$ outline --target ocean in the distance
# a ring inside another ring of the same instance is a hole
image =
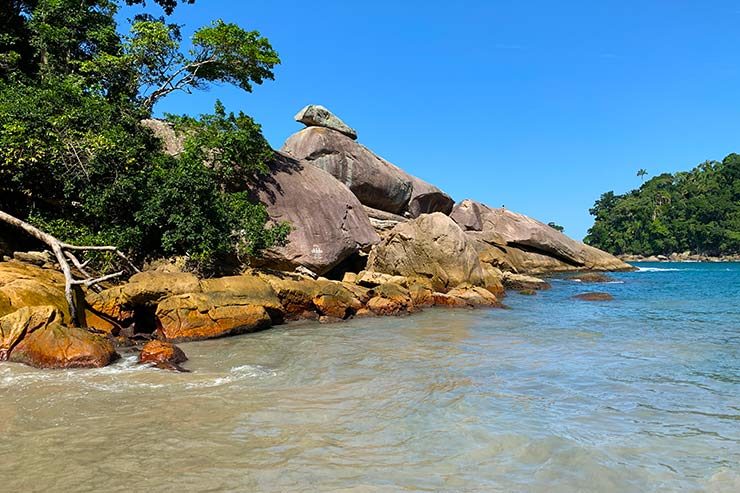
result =
[[[589,284],[554,278],[552,289],[530,297],[511,292],[505,301],[511,310],[429,310],[411,317],[355,320],[335,325],[293,324],[246,336],[183,345],[193,374],[171,373],[135,366],[131,355],[111,367],[98,370],[42,371],[14,364],[0,364],[0,492],[87,491],[445,492],[587,492],[740,491],[740,263],[641,264],[638,272],[612,274],[615,283]],[[603,290],[615,296],[611,302],[573,301],[573,294]]]

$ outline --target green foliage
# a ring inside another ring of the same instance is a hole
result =
[[[241,112],[236,116],[232,113],[227,115],[221,102],[217,100],[213,115],[203,115],[198,119],[187,116],[168,115],[168,119],[174,123],[177,130],[186,135],[184,158],[203,162],[207,161],[225,187],[242,184],[254,180],[268,172],[268,165],[274,156],[274,152],[262,134],[261,127],[250,117]]]
[[[101,80],[113,81],[120,78],[121,73],[129,74],[128,86],[133,89],[139,89],[143,106],[150,108],[161,98],[172,92],[206,88],[209,83],[231,83],[250,93],[254,84],[262,84],[264,80],[275,78],[272,69],[281,62],[268,40],[255,31],[247,31],[234,24],[227,24],[220,20],[197,30],[192,39],[192,47],[186,54],[180,50],[180,26],[145,16],[134,22],[129,36],[125,37],[120,52],[103,54],[83,63],[83,70]]]
[[[28,220],[65,241],[86,244],[113,244],[139,259],[161,255],[187,255],[199,270],[211,270],[223,258],[236,255],[245,262],[263,249],[284,242],[290,228],[284,224],[270,224],[264,205],[250,199],[249,188],[264,176],[273,154],[258,125],[245,114],[228,114],[219,102],[213,115],[171,118],[185,137],[185,150],[178,158],[164,154],[159,140],[139,122],[150,115],[150,105],[142,95],[147,86],[161,84],[178,72],[189,78],[183,88],[201,87],[205,81],[234,81],[246,89],[272,75],[269,70],[278,60],[266,39],[222,22],[202,29],[192,55],[208,52],[208,59],[225,63],[212,66],[204,77],[193,72],[190,55],[181,55],[179,27],[143,16],[133,25],[131,37],[118,36],[113,16],[118,3],[106,0],[14,0],[0,7],[0,12],[17,21],[0,34],[0,209]],[[167,12],[178,3],[173,0],[157,1]],[[230,72],[225,62],[234,64]]]
[[[689,172],[659,175],[647,181],[638,189],[622,195],[616,195],[612,192],[604,193],[589,212],[595,216],[595,223],[584,240],[589,244],[616,254],[624,253],[654,255],[688,251],[711,255],[734,254],[740,252],[740,155],[730,154],[721,162],[705,162]]]
[[[178,4],[178,0],[154,0],[154,3],[160,5],[166,14],[170,16]],[[127,5],[146,4],[146,0],[125,0]],[[195,3],[195,0],[180,0],[181,3],[186,4],[191,4]]]
[[[275,79],[271,68],[280,63],[280,59],[267,40],[256,31],[246,31],[236,25],[218,20],[211,25],[200,29],[193,36],[194,49],[190,51],[192,58],[188,70],[193,75],[197,74],[205,80],[213,82],[227,82],[238,86],[248,92],[252,92],[252,83],[261,84],[267,79]]]
[[[548,225],[549,226],[554,229],[560,232],[562,232],[564,231],[564,227],[555,223],[556,222],[549,222]]]

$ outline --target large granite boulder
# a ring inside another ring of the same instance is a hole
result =
[[[1,332],[5,335],[10,334],[10,338],[3,337],[3,358],[12,361],[40,368],[89,368],[106,366],[119,357],[111,342],[106,338],[83,329],[61,325],[63,314],[53,307],[31,307],[19,310],[0,319]],[[15,338],[13,342],[7,343]]]
[[[24,307],[4,316],[0,317],[0,361],[7,361],[11,351],[25,336],[36,330],[52,323],[59,323],[61,316],[60,312],[52,306],[35,306],[31,307]]]
[[[61,272],[55,269],[48,269],[22,262],[14,261],[0,262],[0,317],[24,307],[51,306],[58,310],[64,323],[70,322],[68,306],[64,292],[64,278]]]
[[[320,105],[308,105],[298,112],[295,116],[295,120],[309,127],[315,126],[328,128],[339,132],[355,140],[357,139],[357,132],[346,124],[339,118],[326,108]]]
[[[408,213],[415,218],[423,214],[439,212],[449,215],[454,207],[454,201],[451,197],[435,186],[428,183],[414,176],[409,175],[412,183],[412,194],[407,209]]]
[[[271,166],[271,174],[259,184],[255,193],[266,206],[271,219],[277,222],[288,221],[292,226],[287,245],[270,249],[264,252],[263,265],[285,270],[291,270],[303,266],[318,274],[323,274],[353,254],[380,241],[358,199],[341,183],[328,173],[307,163],[279,153]],[[326,129],[314,128],[320,130],[337,133]]]
[[[288,138],[281,150],[295,158],[303,160],[329,173],[344,184],[352,191],[362,204],[378,209],[398,214],[403,213],[411,197],[412,184],[408,177],[397,168],[374,154],[368,149],[342,134],[331,129],[318,127],[308,127]]]
[[[505,270],[512,270],[524,272],[536,272],[585,269],[592,270],[612,270],[629,269],[630,266],[609,254],[572,239],[544,223],[523,215],[501,208],[492,208],[468,199],[455,206],[450,216],[476,240],[479,252],[492,258],[498,257],[499,261],[491,262]]]
[[[431,214],[425,214],[414,220],[398,224],[381,243],[376,246],[369,256],[367,270],[413,278],[420,278],[428,280],[435,291],[447,290],[463,283],[478,285],[484,285],[484,272],[476,250],[469,239],[459,226],[448,216],[438,212]]]
[[[453,206],[453,200],[438,188],[413,176],[342,134],[327,128],[309,127],[289,137],[282,148],[282,151],[298,159],[302,159],[328,172],[350,188],[363,205],[383,211],[401,215],[405,213],[415,217],[423,213],[440,212],[449,214]]]
[[[215,292],[217,293],[193,293],[168,297],[157,305],[156,313],[158,337],[169,342],[180,342],[209,339],[252,332],[270,327],[271,319],[265,307],[251,303],[250,299],[227,293]]]

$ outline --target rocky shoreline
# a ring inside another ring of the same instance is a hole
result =
[[[673,253],[669,255],[655,255],[647,256],[635,254],[625,254],[616,256],[621,260],[625,262],[740,262],[740,254],[723,256],[711,256],[700,254],[693,254],[688,251],[683,253]]]
[[[141,351],[140,362],[177,370],[186,358],[172,343],[246,334],[297,319],[311,319],[327,323],[358,317],[403,315],[431,306],[459,308],[500,307],[506,288],[529,294],[550,285],[534,276],[555,272],[628,270],[633,267],[611,255],[570,238],[547,225],[523,215],[470,200],[455,203],[449,195],[378,156],[356,141],[357,132],[322,107],[308,106],[295,118],[309,126],[291,137],[276,155],[269,177],[255,194],[264,202],[273,221],[290,221],[292,228],[287,245],[269,250],[259,262],[220,278],[200,278],[179,268],[177,262],[158,262],[121,284],[94,289],[81,286],[78,294],[84,310],[82,320],[72,320],[64,292],[64,278],[48,253],[10,252],[0,264],[0,359],[46,368],[100,367],[115,361],[119,351]],[[151,120],[146,123],[163,139],[163,148],[177,152],[179,137],[166,123]]]

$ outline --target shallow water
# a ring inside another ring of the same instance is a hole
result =
[[[11,364],[0,364],[0,491],[422,491],[740,491],[740,264],[641,264],[643,271],[613,275],[618,283],[587,284],[555,279],[552,290],[531,297],[511,293],[505,300],[512,310],[428,310],[412,317],[356,320],[336,325],[293,324],[253,335],[181,345],[190,358],[188,375],[135,366],[131,356],[105,369],[48,372]],[[616,297],[611,303],[572,301],[572,295],[590,290],[607,291]]]

